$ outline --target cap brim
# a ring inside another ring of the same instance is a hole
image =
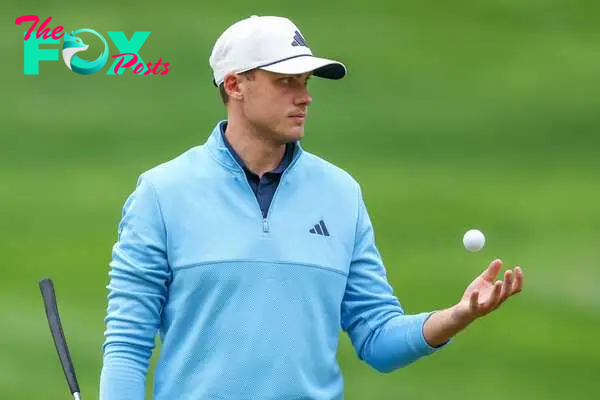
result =
[[[309,72],[312,72],[312,75],[323,78],[337,80],[343,78],[347,73],[346,67],[340,62],[323,58],[316,57],[309,55],[304,55],[302,56],[294,57],[264,66],[258,68],[275,73],[288,74],[301,74]]]

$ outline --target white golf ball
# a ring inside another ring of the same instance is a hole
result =
[[[464,235],[463,240],[463,244],[466,249],[473,252],[481,250],[485,244],[485,237],[483,233],[479,230],[475,229],[469,229]]]

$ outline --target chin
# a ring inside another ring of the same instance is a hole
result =
[[[305,129],[304,124],[290,124],[286,126],[285,125],[281,125],[276,128],[271,130],[274,140],[276,137],[276,141],[283,144],[297,141],[304,137]]]
[[[303,126],[301,127],[296,127],[292,129],[286,134],[286,138],[290,141],[295,141],[300,140],[303,136],[304,138],[304,128]]]

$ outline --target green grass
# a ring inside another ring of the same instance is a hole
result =
[[[599,109],[600,29],[597,24],[598,2],[586,1],[397,2],[390,0],[336,5],[313,1],[292,4],[262,0],[251,7],[232,1],[201,5],[197,2],[145,2],[143,7],[113,1],[52,6],[40,1],[6,3],[0,38],[3,50],[0,78],[3,90],[0,137],[0,249],[4,274],[0,282],[0,344],[0,399],[62,399],[67,391],[45,320],[37,280],[48,275],[55,278],[64,325],[85,398],[97,398],[110,252],[124,200],[133,189],[139,173],[205,140],[217,120],[225,116],[211,83],[207,57],[215,37],[232,21],[251,14],[288,15],[297,22],[315,52],[345,61],[351,74],[342,82],[310,81],[314,100],[303,146],[348,170],[361,182],[389,278],[408,313],[447,307],[457,300],[467,284],[496,256],[511,266],[519,263],[525,271],[525,290],[496,313],[473,325],[444,350],[396,373],[381,375],[358,360],[345,335],[338,355],[346,380],[346,399],[596,399],[596,376],[600,366],[600,294],[600,162]],[[162,58],[174,68],[166,77],[136,77],[129,71],[117,78],[99,73],[85,77],[70,72],[62,62],[42,62],[40,76],[23,76],[21,33],[13,20],[23,14],[37,14],[69,29],[124,30],[129,37],[134,30],[153,31],[140,53],[147,63]],[[462,233],[474,225],[486,232],[487,246],[479,253],[467,253],[461,246]]]

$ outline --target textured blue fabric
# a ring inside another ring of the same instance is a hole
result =
[[[206,142],[140,175],[136,188],[125,202],[110,265],[107,314],[100,389],[101,400],[143,400],[148,368],[157,333],[162,344],[154,377],[153,398],[158,400],[343,399],[343,377],[336,360],[340,331],[346,331],[359,358],[381,372],[394,371],[438,350],[428,345],[423,336],[423,324],[430,313],[406,315],[386,278],[386,272],[375,243],[373,228],[358,183],[345,171],[302,149],[298,143],[291,164],[285,169],[267,216],[263,216],[255,195],[247,184],[244,172],[224,143],[218,124]],[[328,235],[317,233],[316,224],[325,223]]]

